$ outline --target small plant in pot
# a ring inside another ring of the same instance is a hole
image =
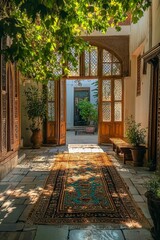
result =
[[[146,133],[146,129],[145,128],[141,128],[141,123],[136,123],[132,115],[131,117],[127,119],[126,124],[127,129],[126,132],[126,136],[129,142],[133,147],[131,149],[132,156],[134,164],[134,166],[143,166],[143,162],[145,151],[146,153],[146,148],[144,144],[145,144]]]
[[[89,101],[88,102],[88,98],[84,98],[84,99],[79,101],[78,104],[78,106],[79,112],[83,120],[86,121],[87,125],[86,130],[86,132],[94,133],[95,131],[95,127],[97,124],[98,118],[98,114],[97,107]]]
[[[28,118],[29,119],[31,123],[29,127],[32,132],[31,141],[33,145],[33,148],[40,148],[40,147],[42,143],[42,130],[41,132],[43,122],[46,117],[46,94],[44,89],[42,89],[42,90],[34,86],[30,86],[32,87],[28,87],[25,91],[26,101],[26,107]]]
[[[160,176],[156,175],[152,178],[146,183],[147,191],[145,194],[145,195],[147,199],[148,208],[150,213],[151,217],[152,218],[154,227],[151,228],[151,232],[152,236],[155,240],[159,240],[160,238]]]

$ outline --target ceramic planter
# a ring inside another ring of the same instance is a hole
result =
[[[132,148],[131,147],[131,152],[134,165],[135,166],[139,167],[143,166],[144,155],[145,155],[146,150],[145,146],[136,146]]]
[[[39,129],[34,129],[36,130],[32,130],[32,134],[31,138],[32,148],[40,148],[42,144],[42,131]]]
[[[153,221],[154,227],[151,228],[151,232],[152,236],[155,240],[160,240],[160,200],[159,198],[155,198],[155,197],[152,192],[148,191],[145,194],[145,195],[147,199],[148,208],[152,219]]]

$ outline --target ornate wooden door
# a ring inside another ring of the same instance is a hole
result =
[[[56,107],[57,103],[56,99],[57,91],[57,82],[55,81],[50,81],[48,82],[47,91],[48,95],[47,102],[47,108],[48,112],[47,121],[46,141],[48,143],[50,143],[57,144],[57,140],[56,121]]]
[[[51,143],[55,144],[62,145],[66,143],[66,83],[65,79],[62,79],[58,81],[49,81],[48,84],[47,88],[48,92],[48,99],[47,103],[48,109],[47,126],[46,139],[47,143]]]
[[[16,65],[11,63],[11,62],[6,63],[6,62],[3,55],[1,55],[0,62],[0,90],[1,88],[0,97],[0,104],[1,102],[0,109],[0,156],[4,156],[7,154],[11,154],[15,151],[18,150],[20,143],[20,119],[19,98],[19,74],[16,68]],[[1,40],[1,50],[6,44],[6,40],[5,38]]]
[[[59,112],[58,110],[59,116],[59,138],[58,136],[59,141],[59,145],[63,145],[66,144],[66,79],[64,79],[62,78],[59,82]]]
[[[0,97],[0,104],[1,102],[0,111],[0,157],[2,154],[2,156],[6,154],[8,150],[7,147],[7,121],[8,113],[7,115],[8,105],[7,91],[8,89],[7,83],[6,70],[6,63],[3,55],[1,55],[1,69],[0,74],[1,72],[0,80],[1,78],[0,85],[1,90]],[[1,49],[3,48],[3,44],[6,44],[1,39]]]
[[[108,143],[110,137],[123,137],[123,79],[119,78],[118,79],[110,78],[108,79],[100,79],[99,82],[99,138],[98,140],[99,144]]]

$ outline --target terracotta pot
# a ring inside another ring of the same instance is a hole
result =
[[[132,157],[134,165],[135,166],[143,166],[144,154],[145,156],[146,148],[143,146],[139,146],[131,148]]]
[[[31,138],[32,148],[40,148],[42,144],[42,133],[40,129],[34,129],[36,130],[32,130],[32,134]]]
[[[148,208],[152,219],[153,221],[154,227],[151,228],[151,232],[152,236],[155,240],[160,240],[160,199],[155,198],[152,192],[149,191],[145,193],[145,195],[147,199]]]
[[[90,133],[94,134],[95,130],[95,126],[87,126],[85,129],[86,133]]]

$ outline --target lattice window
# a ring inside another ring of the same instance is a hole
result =
[[[122,121],[122,110],[123,92],[122,79],[104,79],[106,80],[102,80],[102,120],[105,122],[115,122]]]
[[[14,128],[15,132],[15,140],[18,140],[19,138],[19,122],[17,121],[15,121],[15,130]]]
[[[120,102],[115,102],[114,105],[114,121],[122,121],[122,103]]]
[[[103,86],[102,90],[103,92],[102,94],[103,98],[102,96],[103,101],[111,101],[111,80],[106,80],[108,81],[103,81]]]
[[[122,99],[123,95],[121,94],[123,94],[122,89],[122,79],[115,79],[114,82],[114,120],[115,122],[120,121],[122,121]]]
[[[61,59],[61,55],[60,54],[56,54],[55,59],[56,57],[56,65],[57,66],[53,67],[53,72],[54,76],[57,76],[62,75]]]
[[[102,109],[103,121],[108,122],[112,121],[111,120],[111,103],[109,102],[103,102],[102,107]]]
[[[7,151],[7,98],[6,96],[8,95],[4,94],[2,96],[2,126],[1,124],[2,128],[1,127],[2,131],[2,153],[8,152]]]
[[[119,101],[117,100],[122,100],[122,80],[120,79],[116,79],[114,82],[114,100]]]
[[[80,60],[78,54],[76,57],[75,51],[72,47],[71,52],[72,55],[74,59],[75,57],[75,64],[70,62],[69,61],[68,65],[70,72],[70,74],[68,75],[73,76],[79,76],[80,74],[80,68],[79,70],[80,66]]]
[[[65,80],[63,79],[59,80],[61,81],[60,84],[60,90],[61,94],[60,103],[60,120],[62,121],[66,120],[65,119],[64,111],[66,98],[65,89]]]
[[[7,108],[8,104],[7,99],[7,89],[6,72],[6,62],[4,56],[5,55],[1,55],[1,74],[0,78],[1,82],[1,98],[2,104],[0,105],[2,108],[0,109],[1,111],[1,115],[0,113],[1,119],[0,118],[1,129],[0,127],[1,131],[0,135],[1,137],[0,142],[2,155],[6,153],[7,151]],[[5,49],[6,47],[6,38],[2,38],[1,41],[1,49]]]
[[[9,64],[8,69],[8,73],[7,78],[8,78],[9,94],[9,107],[8,112],[9,110],[9,123],[10,139],[8,139],[8,142],[11,144],[8,144],[9,150],[13,149],[14,139],[14,117],[15,119],[14,110],[14,106],[15,102],[14,95],[14,89],[15,91],[14,86],[15,78],[13,78],[14,74],[13,76],[12,71],[14,71],[14,68],[13,70],[11,64]]]
[[[4,55],[1,55],[1,77],[2,81],[1,79],[2,85],[2,90],[6,91],[7,90],[6,79],[6,63]],[[1,48],[2,50],[6,48],[6,38],[2,38],[1,43]]]
[[[111,94],[112,94],[111,87],[111,80],[103,80],[102,85],[102,117],[104,122],[110,122],[111,120],[111,99],[112,101]]]
[[[53,81],[48,81],[48,87],[47,85],[48,89],[48,121],[55,121],[55,82]]]
[[[98,52],[97,47],[92,46],[90,51],[85,51],[84,56],[85,62],[84,60],[85,72],[85,76],[97,76],[98,70]]]
[[[137,58],[137,96],[141,95],[141,56],[140,54]]]
[[[19,75],[18,71],[16,67],[16,64],[14,64],[15,78],[15,83],[14,98],[14,117],[15,115],[14,120],[14,133],[15,143],[15,147],[17,148],[19,144],[19,136],[20,132],[19,125]]]
[[[102,70],[102,75],[104,76],[117,75],[121,75],[121,63],[119,61],[114,55],[109,52],[105,50],[103,50],[103,55]]]

